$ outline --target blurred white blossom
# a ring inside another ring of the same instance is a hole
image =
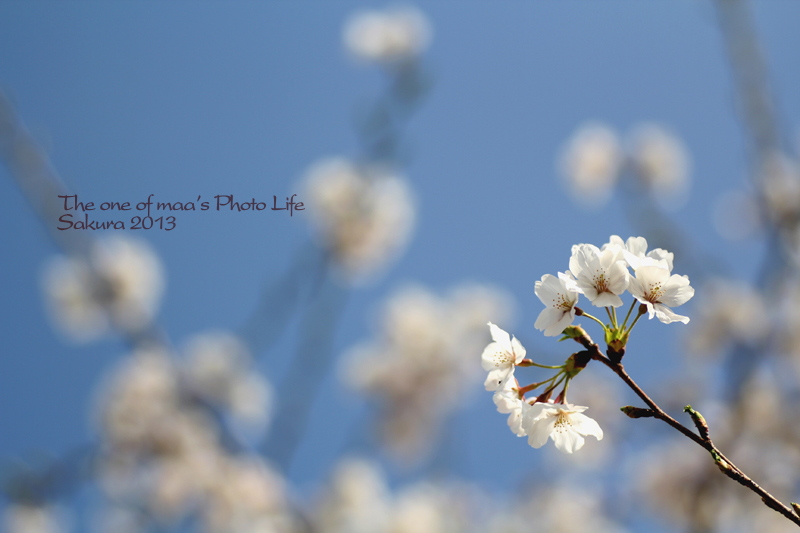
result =
[[[248,349],[238,337],[223,331],[217,331],[196,336],[187,344],[183,373],[188,388],[199,397],[228,411],[232,416],[243,424],[259,428],[263,428],[268,420],[272,402],[272,388],[262,375],[254,371]]]
[[[317,234],[326,248],[331,251],[346,277],[352,280],[372,274],[392,261],[402,252],[411,234],[414,225],[415,207],[410,189],[405,180],[388,173],[384,169],[360,167],[342,157],[321,161],[310,168],[305,179],[307,210]]]
[[[103,334],[111,326],[130,332],[134,332],[148,325],[156,313],[164,287],[163,269],[157,256],[144,241],[115,236],[95,242],[88,257],[56,257],[47,266],[44,273],[43,284],[51,313],[57,324],[67,333],[79,340],[88,340]]]
[[[677,207],[684,203],[690,180],[691,165],[689,153],[682,141],[663,126],[653,123],[644,123],[634,128],[624,150],[616,132],[603,123],[589,122],[580,126],[563,148],[559,160],[560,171],[575,198],[589,206],[599,206],[608,202],[616,185],[624,175],[637,180],[652,198],[664,207]]]
[[[431,27],[425,16],[416,8],[408,6],[379,10],[368,10],[357,12],[346,23],[343,36],[345,45],[349,52],[360,59],[383,63],[389,63],[413,60],[427,48],[431,38]]]
[[[292,533],[300,530],[299,521],[291,511],[283,479],[266,464],[255,456],[241,457],[228,456],[221,460],[216,473],[219,477],[218,481],[210,486],[202,509],[205,531],[209,533]]]
[[[680,139],[659,124],[647,123],[636,127],[631,135],[630,148],[630,158],[636,175],[653,194],[657,198],[666,200],[671,199],[682,199],[689,185],[690,163],[688,152]],[[664,204],[669,205],[665,200]]]
[[[64,533],[69,530],[63,509],[58,508],[51,505],[41,505],[17,503],[9,503],[4,510],[3,519],[3,532],[8,533]]]
[[[767,217],[779,225],[796,224],[800,215],[800,168],[796,162],[783,153],[774,152],[769,155],[762,164],[760,182],[763,198],[766,204]]]
[[[344,378],[350,386],[376,399],[381,409],[380,422],[384,443],[399,457],[410,459],[426,450],[443,418],[450,413],[478,378],[481,371],[471,355],[486,344],[486,323],[490,317],[499,320],[508,320],[513,311],[513,301],[505,292],[480,285],[464,285],[442,298],[421,287],[410,287],[393,294],[385,305],[377,339],[353,348],[344,359]]]
[[[329,485],[317,504],[315,512],[315,522],[319,531],[327,533],[375,533],[388,532],[391,522],[391,497],[388,485],[380,468],[376,463],[361,459],[344,459],[338,464]]]
[[[460,485],[425,482],[417,482],[391,491],[383,472],[377,463],[361,459],[344,459],[336,468],[332,479],[316,505],[313,520],[315,530],[324,533],[452,533],[481,532],[483,524],[474,519],[478,516],[470,499],[471,489]]]
[[[264,464],[252,457],[236,454],[222,441],[239,438],[221,424],[224,419],[241,420],[245,423],[264,424],[268,408],[269,385],[252,366],[242,343],[230,334],[218,332],[197,336],[190,342],[185,358],[174,357],[161,349],[141,348],[123,362],[106,383],[98,399],[98,417],[102,454],[98,465],[101,487],[119,508],[103,520],[119,522],[121,531],[130,520],[124,512],[126,505],[142,509],[159,523],[174,523],[201,505],[206,532],[290,531],[288,524],[293,520],[284,499],[282,481]],[[259,392],[243,394],[236,391],[253,387]]]
[[[559,164],[561,175],[565,178],[570,190],[578,199],[589,205],[601,205],[607,202],[618,179],[623,156],[619,141],[613,130],[601,123],[586,123],[581,126],[562,150]]]
[[[610,505],[602,499],[603,492],[589,483],[569,483],[562,479],[542,485],[538,485],[522,498],[505,502],[507,507],[497,506],[497,510],[491,520],[481,531],[492,533],[531,533],[532,531],[554,533],[625,533],[625,528],[615,522],[607,515]]]
[[[692,329],[688,338],[688,347],[692,352],[702,354],[713,354],[734,343],[757,343],[769,332],[770,320],[763,297],[752,287],[744,283],[731,280],[713,279],[702,288],[704,304],[697,309],[696,323]]]

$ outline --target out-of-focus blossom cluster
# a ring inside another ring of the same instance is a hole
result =
[[[380,423],[384,443],[399,457],[410,458],[426,450],[443,418],[452,412],[478,377],[477,370],[469,355],[485,342],[485,324],[489,317],[500,316],[508,320],[513,311],[513,301],[504,291],[480,285],[464,285],[456,288],[443,298],[419,286],[403,289],[391,296],[385,306],[377,338],[354,348],[346,356],[343,370],[346,382],[360,392],[376,399],[380,406]]]
[[[565,179],[569,189],[577,199],[589,205],[599,206],[605,204],[610,198],[615,187],[622,177],[628,174],[654,198],[666,207],[681,204],[688,189],[691,166],[689,154],[680,139],[662,126],[650,123],[637,126],[630,135],[629,140],[624,144],[613,129],[601,123],[591,122],[580,126],[563,148],[559,162],[560,173]]]
[[[785,248],[796,262],[800,262],[800,163],[787,153],[774,151],[766,154],[760,163],[756,183],[756,190],[732,190],[721,196],[715,207],[715,224],[719,233],[726,238],[734,240],[758,234],[766,229],[777,229]]]
[[[64,516],[64,510],[50,505],[46,505],[16,503],[7,505],[3,517],[3,531],[7,533],[63,533],[69,529],[64,525],[67,521]]]
[[[403,6],[381,10],[367,10],[356,13],[346,23],[343,36],[345,45],[348,51],[361,60],[389,64],[395,64],[415,60],[427,47],[431,38],[431,28],[425,16],[418,10],[410,6]]]
[[[254,424],[263,428],[268,414],[269,386],[251,365],[246,352],[234,337],[220,333],[201,336],[191,342],[186,356],[180,359],[170,357],[160,349],[142,348],[126,360],[110,379],[99,399],[98,412],[102,449],[99,478],[108,497],[117,506],[141,509],[157,523],[172,524],[193,512],[198,512],[205,532],[289,531],[293,518],[285,513],[288,506],[282,480],[269,466],[254,456],[242,453],[245,446],[240,437],[229,427],[231,423]]]
[[[740,282],[716,279],[707,283],[703,290],[705,304],[699,307],[697,316],[688,338],[688,348],[695,354],[717,354],[732,343],[741,343],[754,344],[764,339],[770,329],[770,317],[764,300],[760,293],[752,287]]]
[[[148,326],[156,313],[164,287],[164,276],[160,260],[144,241],[114,236],[116,237],[95,241],[87,256],[56,257],[47,266],[44,273],[43,284],[51,313],[56,323],[69,335],[78,340],[89,340],[104,334],[111,326],[125,332],[134,333]]]
[[[345,276],[352,280],[372,274],[392,261],[402,252],[412,232],[415,216],[414,202],[410,188],[405,180],[388,172],[385,168],[360,165],[341,157],[321,161],[310,168],[305,179],[306,201],[313,228],[323,244],[332,254]]]
[[[518,533],[534,531],[550,531],[558,533],[582,533],[586,531],[596,531],[602,533],[621,533],[625,531],[604,514],[603,502],[599,500],[596,492],[565,485],[556,487],[537,487],[536,492],[520,497],[525,491],[517,491],[518,496],[495,499],[476,488],[467,484],[421,482],[403,487],[393,494],[380,469],[373,463],[362,460],[349,459],[339,465],[327,489],[321,495],[314,509],[313,522],[315,531],[326,533]]]
[[[544,531],[556,533],[580,533],[589,531],[600,533],[624,533],[628,531],[606,514],[607,502],[602,499],[601,490],[592,490],[591,484],[582,486],[561,481],[556,484],[540,488],[527,496],[523,501],[517,502],[503,513],[496,514],[493,518],[493,524],[485,530],[494,533],[527,533],[533,531]]]

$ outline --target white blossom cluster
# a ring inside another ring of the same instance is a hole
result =
[[[325,248],[330,251],[343,274],[351,280],[369,276],[388,264],[402,252],[412,232],[415,216],[415,206],[410,187],[404,179],[389,173],[387,169],[358,165],[344,158],[334,158],[321,161],[310,168],[305,178],[305,194],[307,209],[316,233]]]
[[[493,342],[486,347],[482,355],[482,364],[484,369],[490,371],[485,383],[486,390],[495,392],[493,399],[500,413],[508,414],[508,424],[512,432],[521,437],[527,435],[529,444],[535,448],[540,448],[552,437],[557,449],[565,453],[573,453],[584,446],[584,436],[589,435],[595,436],[599,440],[603,438],[603,433],[597,422],[583,414],[587,407],[536,399],[532,403],[525,399],[514,374],[514,369],[525,359],[526,351],[519,341],[494,324],[489,323]]]
[[[253,368],[240,343],[227,333],[201,335],[191,343],[184,358],[172,358],[159,349],[140,349],[125,361],[108,382],[97,404],[102,450],[99,475],[102,487],[114,506],[107,519],[113,522],[125,523],[126,509],[141,509],[160,523],[174,524],[199,506],[204,532],[288,531],[291,520],[286,514],[285,494],[281,479],[257,456],[243,455],[225,440],[242,441],[241,437],[222,425],[230,423],[265,427],[270,397],[270,386]]]
[[[569,263],[570,269],[556,277],[547,273],[535,286],[535,293],[547,307],[538,316],[535,327],[548,336],[556,336],[574,321],[579,294],[585,295],[594,306],[616,308],[624,305],[620,295],[627,290],[637,300],[646,306],[650,318],[656,317],[663,323],[679,322],[688,323],[690,318],[673,313],[672,308],[687,302],[695,294],[687,276],[672,274],[674,254],[659,248],[647,252],[647,240],[642,237],[631,237],[625,242],[619,236],[613,235],[608,243],[599,248],[591,244],[574,245]],[[634,271],[632,276],[628,268]]]
[[[672,308],[687,302],[695,294],[687,276],[672,274],[673,254],[660,248],[649,251],[647,241],[642,237],[630,237],[626,242],[614,234],[601,248],[591,244],[578,244],[573,246],[568,270],[555,276],[546,273],[535,285],[535,293],[546,307],[539,315],[534,326],[548,336],[557,336],[570,326],[578,314],[591,318],[602,325],[606,340],[618,350],[623,349],[630,333],[639,318],[646,313],[664,323],[680,322],[687,323],[690,318],[673,313]],[[568,383],[582,368],[573,357],[559,367],[548,367],[525,359],[526,351],[520,342],[494,324],[488,323],[494,342],[488,345],[482,355],[482,366],[488,373],[485,383],[486,390],[494,392],[494,401],[499,412],[508,414],[508,425],[517,436],[527,436],[529,445],[539,449],[552,437],[557,448],[567,454],[582,448],[586,434],[602,439],[602,430],[595,421],[582,414],[587,407],[571,405],[565,400]],[[560,370],[557,374],[548,380],[521,388],[514,374],[516,367],[522,364]],[[605,307],[611,323],[607,325],[576,307],[581,294],[597,307]],[[624,305],[621,296],[627,290],[635,298],[623,322],[617,319],[616,308]],[[546,385],[545,392],[531,401],[525,398],[525,393]],[[628,321],[638,301],[641,306],[630,327]],[[550,396],[563,383],[562,391],[553,401]]]
[[[590,205],[601,205],[606,203],[626,170],[630,170],[632,175],[654,198],[667,204],[671,200],[681,200],[688,187],[691,163],[688,152],[680,139],[660,125],[649,123],[640,125],[635,128],[625,146],[613,129],[601,123],[591,122],[580,126],[564,147],[559,162],[559,169],[569,188],[576,198]]]
[[[452,412],[478,377],[470,360],[471,356],[485,341],[485,324],[489,317],[498,315],[510,320],[513,304],[511,298],[504,291],[481,285],[470,284],[457,287],[443,298],[419,286],[405,288],[391,296],[384,307],[378,338],[353,348],[344,358],[344,379],[351,387],[377,400],[381,412],[380,420],[383,442],[400,458],[413,458],[425,451],[443,418]]]
[[[343,37],[346,48],[356,57],[364,61],[391,64],[415,60],[427,47],[431,38],[431,28],[425,16],[416,8],[409,6],[404,6],[381,10],[367,10],[356,13],[346,23]]]
[[[145,241],[116,236],[94,242],[88,256],[56,257],[44,268],[43,285],[51,314],[59,327],[76,340],[91,340],[107,332],[111,326],[126,332],[135,332],[147,326],[155,316],[164,288],[164,275],[160,260]]]

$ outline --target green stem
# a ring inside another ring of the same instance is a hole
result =
[[[560,376],[560,378],[554,383],[546,389],[546,392],[551,392],[555,390],[564,380],[566,378],[566,374],[561,374],[554,376],[554,378]]]
[[[623,323],[622,328],[624,329],[635,306],[638,300],[634,299],[627,313]]]
[[[559,370],[557,369],[562,369],[566,366],[565,365],[553,366],[544,365],[533,362],[532,362],[527,366],[532,366],[540,368],[549,369],[554,369]]]
[[[589,314],[584,312],[581,316],[584,316],[593,320],[598,323],[602,326],[604,331],[607,331],[607,326],[600,320],[592,315]]]
[[[638,321],[644,314],[645,313],[639,313],[634,320],[631,325],[628,329],[629,334]]]
[[[614,317],[613,317],[610,309],[608,308],[610,307],[605,307],[606,312],[610,320],[612,326],[615,327],[616,327],[616,323]]]

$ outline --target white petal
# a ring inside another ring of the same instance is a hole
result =
[[[640,257],[644,257],[646,253],[647,247],[647,240],[643,237],[629,237],[625,244],[626,249],[635,256]]]
[[[510,413],[508,418],[507,423],[512,432],[516,434],[519,437],[525,436],[526,433],[522,425],[522,422],[524,418],[522,411],[522,409],[516,409]],[[523,401],[521,405],[527,405]]]
[[[618,261],[607,270],[608,289],[613,293],[618,295],[623,293],[627,288],[629,284],[629,280],[630,276],[624,262]]]
[[[685,324],[689,322],[690,318],[685,316],[679,315],[675,313],[668,307],[662,304],[654,304],[655,314],[662,323],[668,324],[674,322],[681,322]]]
[[[564,453],[570,454],[578,450],[583,447],[585,440],[581,435],[572,429],[561,431],[557,431],[551,434],[556,447],[560,451]]]
[[[508,378],[509,374],[513,374],[514,367],[510,367],[508,368],[496,368],[490,371],[484,383],[485,390],[490,391],[496,391],[502,384],[505,379]]]
[[[592,302],[592,304],[598,307],[604,307],[609,306],[618,307],[624,304],[620,297],[614,294],[607,292],[599,293],[596,298]]]
[[[493,341],[508,349],[510,348],[510,335],[505,331],[494,324],[489,322],[490,331]]]
[[[563,290],[563,286],[557,277],[553,276],[550,274],[546,274],[542,276],[541,281],[535,281],[535,293],[544,304],[548,306],[552,304],[553,300],[557,300],[559,295]]]
[[[524,358],[526,354],[526,349],[522,345],[519,340],[513,337],[511,341],[511,345],[514,357],[514,364],[519,364]]]
[[[534,325],[537,330],[543,331],[550,327],[561,319],[564,313],[559,309],[551,307],[548,307],[541,311]]]
[[[599,440],[602,440],[603,436],[603,432],[598,423],[593,419],[581,413],[572,413],[570,417],[573,424],[573,429],[583,435],[590,435],[595,437]]]
[[[535,422],[527,427],[528,440],[528,444],[534,448],[540,448],[546,443],[553,430],[556,421],[556,417],[549,417],[542,419],[536,419]]]
[[[659,261],[664,261],[669,271],[671,272],[673,268],[673,262],[674,254],[663,249],[659,248],[653,250],[647,254],[647,258],[652,258]]]
[[[565,328],[572,324],[575,315],[575,311],[573,310],[569,313],[564,313],[558,321],[550,326],[544,330],[544,336],[557,336],[561,334]]]
[[[671,307],[676,307],[685,303],[693,297],[695,290],[689,284],[689,280],[687,276],[672,275],[667,281],[664,287],[665,291],[664,295],[660,300],[662,303]]]

